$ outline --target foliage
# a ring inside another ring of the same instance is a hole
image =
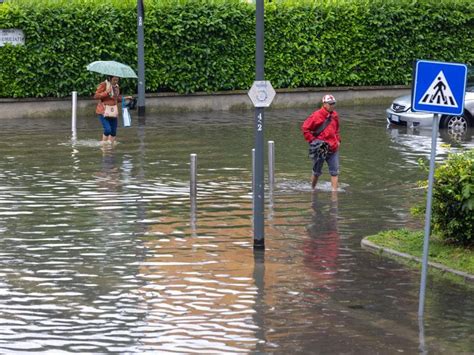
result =
[[[266,78],[277,88],[410,84],[413,60],[420,58],[473,64],[474,40],[472,33],[474,22],[474,3],[470,0],[425,0],[415,2],[411,0],[280,0],[266,3],[265,19]],[[0,6],[0,29],[17,28],[25,32],[25,46],[0,46],[0,97],[63,97],[75,90],[81,95],[91,95],[100,78],[86,71],[86,65],[95,60],[115,60],[129,64],[136,69],[137,57],[137,20],[135,0],[9,0]],[[145,0],[145,34],[146,92],[171,91],[186,93],[201,91],[208,92],[250,88],[255,76],[255,5],[239,0]],[[134,91],[136,82],[128,80],[123,83]]]
[[[453,269],[469,273],[474,275],[474,250],[453,245],[448,245],[440,238],[431,236],[430,240],[429,251],[429,261],[438,263]],[[421,258],[423,253],[423,243],[424,235],[423,231],[414,231],[406,229],[394,230],[384,231],[372,236],[367,237],[368,240],[379,246],[389,248],[394,250]]]
[[[433,231],[441,236],[448,242],[461,245],[474,246],[474,149],[460,154],[450,154],[446,162],[435,169],[435,180],[433,190],[432,217]]]

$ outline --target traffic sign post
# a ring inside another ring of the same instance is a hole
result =
[[[254,249],[265,249],[264,236],[264,166],[263,162],[264,156],[264,107],[255,107],[255,181],[254,179],[255,187],[253,193],[254,206],[253,217],[254,223],[253,227],[254,237]],[[264,81],[264,0],[256,0],[256,81]]]
[[[457,63],[448,63],[420,60],[416,62],[412,92],[412,107],[413,111],[421,111],[434,113],[434,118],[432,128],[432,141],[427,199],[425,217],[425,224],[423,250],[422,270],[420,286],[418,316],[422,319],[424,312],[424,307],[428,261],[428,257],[431,217],[431,211],[436,151],[436,146],[439,124],[440,114],[461,115],[464,109],[464,100],[467,77],[467,69],[466,65]]]
[[[275,94],[270,82],[264,80],[264,0],[256,0],[256,80],[250,89],[248,94],[254,105],[255,109],[255,162],[253,172],[253,221],[254,249],[265,249],[264,234],[264,108],[269,107]]]
[[[427,273],[429,244],[431,215],[432,196],[434,176],[435,166],[436,149],[439,121],[439,114],[435,114],[432,126],[432,140],[428,186],[427,200],[426,204],[424,238],[423,246],[422,267],[419,298],[419,307],[418,314],[419,318],[423,318]]]

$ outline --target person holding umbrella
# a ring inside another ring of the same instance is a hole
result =
[[[122,96],[120,95],[119,82],[119,77],[132,78],[137,78],[137,77],[133,70],[127,65],[113,61],[96,61],[87,66],[88,70],[107,75],[106,80],[100,83],[95,91],[94,98],[100,100],[97,105],[96,112],[103,127],[102,144],[109,143],[114,144],[116,139],[118,122],[118,102],[122,102]],[[125,99],[132,100],[133,96],[126,96]]]
[[[116,139],[118,122],[118,105],[117,103],[122,101],[122,96],[120,95],[119,82],[119,77],[115,76],[108,76],[106,80],[98,85],[95,93],[94,98],[100,100],[96,108],[96,113],[98,116],[103,128],[102,143],[107,143],[114,144]],[[126,97],[126,99],[132,99],[131,95]]]

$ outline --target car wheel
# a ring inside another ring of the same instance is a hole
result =
[[[455,135],[462,135],[466,133],[469,126],[473,125],[471,121],[468,117],[466,113],[461,116],[445,116],[441,119],[440,126],[442,128],[447,128],[449,132]]]

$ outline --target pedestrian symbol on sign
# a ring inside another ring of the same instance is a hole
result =
[[[447,81],[443,71],[440,71],[426,91],[418,103],[421,104],[427,104],[436,106],[453,107],[457,108],[458,106],[453,94]]]

